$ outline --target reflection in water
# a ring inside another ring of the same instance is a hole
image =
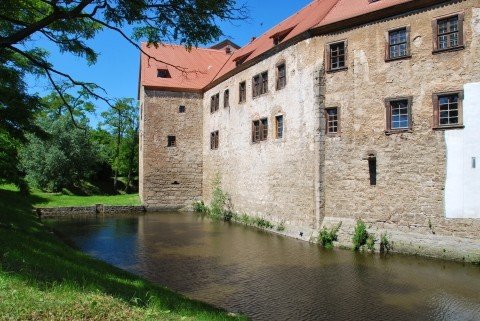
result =
[[[61,220],[54,223],[57,229],[73,239],[82,250],[110,263],[133,272],[195,299],[202,300],[231,311],[241,312],[257,320],[480,320],[480,268],[473,266],[399,255],[382,258],[376,255],[360,254],[340,250],[324,251],[315,245],[228,223],[214,222],[196,215],[172,213],[162,213],[118,218]]]

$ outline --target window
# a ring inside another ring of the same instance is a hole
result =
[[[409,27],[401,28],[400,29],[392,30],[388,32],[388,42],[386,59],[391,60],[408,57],[410,56],[409,50],[410,52],[409,38],[410,32]]]
[[[215,131],[211,133],[210,138],[210,144],[211,150],[217,150],[219,146],[219,131]]]
[[[267,117],[256,121],[253,121],[252,132],[252,142],[255,142],[254,143],[267,140],[268,136],[268,121]]]
[[[407,97],[403,98],[385,99],[386,113],[386,132],[390,133],[398,131],[405,131],[412,130],[413,126],[412,121],[412,116],[411,107],[413,99],[412,97]]]
[[[252,84],[252,93],[253,97],[255,97],[264,94],[268,91],[268,72],[264,72],[260,74],[253,77]]]
[[[168,70],[169,69],[157,69],[157,77],[160,78],[171,78],[171,76]]]
[[[211,97],[211,113],[218,111],[219,107],[219,94],[216,94]]]
[[[463,48],[463,23],[464,17],[463,13],[444,18],[440,18],[433,21],[434,52],[442,51],[452,49],[456,49]]]
[[[459,91],[460,92],[453,92],[437,94],[433,95],[434,111],[434,128],[456,128],[463,127],[463,115],[462,108],[463,92]]]
[[[377,184],[377,159],[375,155],[374,154],[370,154],[368,157],[369,177],[370,185],[372,186],[376,186]]]
[[[281,139],[283,138],[284,128],[284,122],[283,115],[279,115],[275,117],[276,122],[275,131],[276,135],[275,135],[277,139]]]
[[[239,102],[241,103],[246,101],[246,82],[244,81],[239,84]]]
[[[274,46],[275,45],[277,45],[283,41],[296,26],[296,25],[294,26],[276,33],[269,38],[273,39]]]
[[[332,108],[327,108],[325,109],[326,123],[326,134],[331,135],[335,135],[339,133],[339,119],[338,108],[336,107],[330,107]]]
[[[326,57],[327,63],[327,71],[333,71],[346,69],[346,49],[347,45],[346,41],[341,41],[343,42],[339,42],[327,45],[327,53]]]
[[[224,91],[224,108],[226,108],[230,106],[229,101],[229,91],[228,89]]]
[[[285,63],[280,63],[282,64],[277,65],[277,74],[276,89],[278,90],[283,89],[286,85],[286,67]]]
[[[186,107],[182,105],[180,106],[179,107],[179,113],[185,113],[186,111]]]
[[[176,136],[168,136],[168,140],[167,147],[176,147]]]

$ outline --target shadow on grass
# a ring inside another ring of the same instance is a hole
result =
[[[133,306],[142,307],[154,305],[156,309],[168,310],[188,316],[199,317],[206,320],[244,319],[239,317],[230,317],[224,312],[206,304],[188,299],[165,288],[156,286],[141,278],[97,260],[75,250],[63,243],[38,220],[33,211],[31,203],[39,203],[43,201],[40,197],[31,196],[25,197],[14,191],[0,189],[0,270],[19,277],[32,286],[42,289],[46,289],[61,284],[72,285],[79,293],[96,292],[101,292],[121,300]]]

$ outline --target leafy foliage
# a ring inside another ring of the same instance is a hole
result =
[[[363,246],[367,244],[367,240],[368,240],[370,236],[368,232],[365,224],[362,220],[358,220],[355,227],[354,234],[352,239],[354,247],[354,251],[359,251]]]
[[[217,219],[224,219],[224,215],[226,212],[226,207],[228,199],[228,195],[222,190],[221,185],[221,178],[220,173],[216,173],[213,183],[214,188],[212,196],[212,200],[211,200],[209,213],[212,218]]]
[[[80,184],[81,181],[90,178],[95,169],[97,160],[94,147],[90,140],[88,133],[84,130],[75,127],[68,117],[63,116],[52,122],[43,120],[42,127],[51,134],[49,139],[43,140],[34,135],[29,135],[29,144],[21,151],[21,166],[27,174],[26,178],[32,185],[46,191],[59,192],[64,188],[68,188]]]
[[[203,201],[197,201],[193,203],[193,209],[195,212],[204,213],[208,213],[208,208],[204,203]]]
[[[387,232],[386,232],[382,234],[380,240],[380,252],[383,253],[388,253],[391,249],[391,244],[388,237]]]
[[[334,248],[333,247],[333,242],[338,240],[338,231],[339,231],[342,224],[342,222],[341,222],[329,230],[325,226],[324,228],[320,230],[318,238],[320,244],[324,247],[328,249]]]

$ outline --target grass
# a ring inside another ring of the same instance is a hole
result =
[[[86,196],[70,195],[59,193],[46,193],[38,191],[32,191],[32,205],[36,207],[59,207],[82,206],[92,206],[97,204],[125,206],[134,205],[141,205],[141,203],[138,194],[105,195]],[[12,185],[0,185],[1,189],[12,191],[16,191],[16,187]]]
[[[32,210],[32,204],[46,204],[50,201],[37,193],[28,197],[23,196],[11,188],[0,187],[0,320],[180,320],[245,320],[244,317],[232,315],[203,303],[194,301],[112,266],[88,256],[64,244],[45,226],[37,219]]]

